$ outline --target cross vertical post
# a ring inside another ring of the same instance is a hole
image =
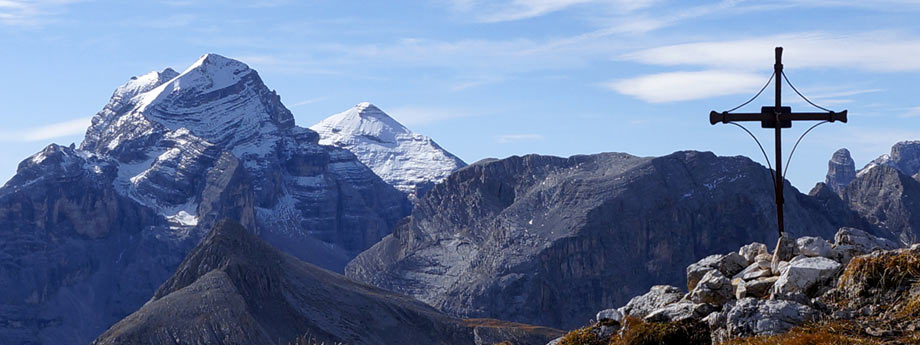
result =
[[[821,112],[792,112],[789,106],[783,106],[781,97],[782,81],[785,77],[783,70],[782,57],[783,47],[775,47],[775,55],[774,72],[773,76],[775,83],[775,104],[772,108],[767,106],[761,107],[761,113],[733,113],[726,111],[720,112],[710,111],[710,122],[713,126],[718,123],[728,123],[750,121],[760,121],[762,128],[774,128],[775,142],[775,170],[773,174],[777,222],[777,229],[780,237],[783,237],[784,231],[783,197],[784,177],[782,166],[782,137],[781,129],[786,128],[791,128],[794,121],[806,121],[847,122],[847,109],[840,112],[831,111]],[[801,97],[814,106],[823,110],[827,109],[819,107],[806,99],[799,93]],[[768,164],[770,159],[763,152]]]
[[[775,126],[775,162],[776,166],[775,175],[775,197],[778,227],[778,231],[780,238],[784,232],[784,221],[783,206],[784,202],[783,191],[784,179],[782,175],[782,154],[781,125]],[[782,57],[783,47],[775,47],[775,62],[774,66],[775,80],[775,99],[774,116],[777,124],[781,123],[782,110],[781,101],[781,77],[783,72]]]

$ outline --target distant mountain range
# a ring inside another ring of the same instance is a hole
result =
[[[85,344],[148,300],[158,286],[168,278],[189,251],[220,218],[233,218],[274,246],[306,261],[340,273],[350,259],[389,233],[411,208],[407,195],[384,181],[348,150],[320,144],[320,136],[312,130],[296,126],[291,112],[283,106],[278,95],[263,84],[258,74],[242,62],[207,53],[181,73],[168,69],[135,77],[116,89],[108,103],[94,118],[80,147],[51,145],[21,163],[15,176],[0,189],[0,291],[0,344]],[[431,162],[428,167],[437,168],[438,162]]]
[[[726,252],[753,241],[773,243],[776,239],[770,170],[744,157],[719,157],[707,152],[683,151],[660,157],[639,157],[620,152],[560,157],[533,155],[483,160],[468,166],[429,138],[411,131],[370,103],[362,103],[308,128],[298,127],[278,96],[245,63],[208,53],[180,73],[169,69],[136,77],[116,89],[108,103],[94,118],[80,147],[52,145],[21,162],[16,174],[0,191],[0,344],[86,344],[98,337],[99,344],[164,343],[199,334],[199,344],[220,344],[223,338],[244,343],[266,343],[309,333],[328,340],[379,345],[409,339],[478,344],[495,339],[533,339],[528,327],[489,320],[466,320],[462,318],[493,318],[559,328],[582,325],[598,310],[619,306],[655,284],[680,284],[685,266],[707,255]],[[857,173],[848,152],[839,150],[830,160],[828,177],[806,195],[786,184],[787,230],[794,236],[815,235],[830,238],[842,225],[905,242],[915,241],[920,230],[920,150],[920,142],[904,142]],[[410,323],[419,322],[444,332],[432,333]],[[406,322],[404,335],[392,330]]]

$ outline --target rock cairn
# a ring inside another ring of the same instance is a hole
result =
[[[650,322],[677,322],[694,319],[709,325],[713,343],[719,343],[729,338],[783,333],[802,323],[819,319],[824,313],[820,297],[834,288],[841,273],[852,258],[878,251],[892,250],[899,247],[896,243],[855,228],[842,228],[836,233],[833,243],[817,237],[781,238],[772,254],[765,244],[755,242],[742,247],[736,252],[708,256],[687,267],[687,292],[677,287],[665,285],[653,286],[646,294],[632,298],[626,305],[619,308],[603,310],[597,313],[595,331],[604,338],[614,334],[625,317],[630,316]]]

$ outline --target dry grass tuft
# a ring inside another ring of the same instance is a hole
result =
[[[838,282],[838,288],[849,289],[857,288],[861,295],[869,294],[871,290],[876,289],[888,290],[911,285],[920,281],[920,256],[907,251],[903,251],[899,253],[888,253],[875,256],[869,256],[857,257],[851,260]]]
[[[609,345],[709,345],[711,342],[709,327],[701,322],[688,320],[687,321],[663,323],[646,322],[635,318],[629,318],[625,321],[627,330],[618,336],[614,336]]]
[[[593,331],[597,328],[593,326],[589,326],[572,331],[566,334],[558,344],[559,345],[608,345],[608,340],[600,337]]]

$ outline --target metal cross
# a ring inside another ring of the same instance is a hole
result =
[[[781,238],[784,232],[783,203],[784,203],[783,192],[784,177],[782,173],[782,156],[781,128],[791,128],[793,121],[825,121],[832,122],[836,121],[847,122],[847,109],[840,112],[829,111],[825,112],[792,112],[790,106],[781,106],[781,82],[783,74],[782,53],[783,47],[775,47],[774,77],[775,81],[775,107],[762,106],[760,113],[735,113],[710,111],[710,124],[751,121],[760,121],[762,128],[775,128],[775,161],[776,165],[774,182],[778,229]]]

